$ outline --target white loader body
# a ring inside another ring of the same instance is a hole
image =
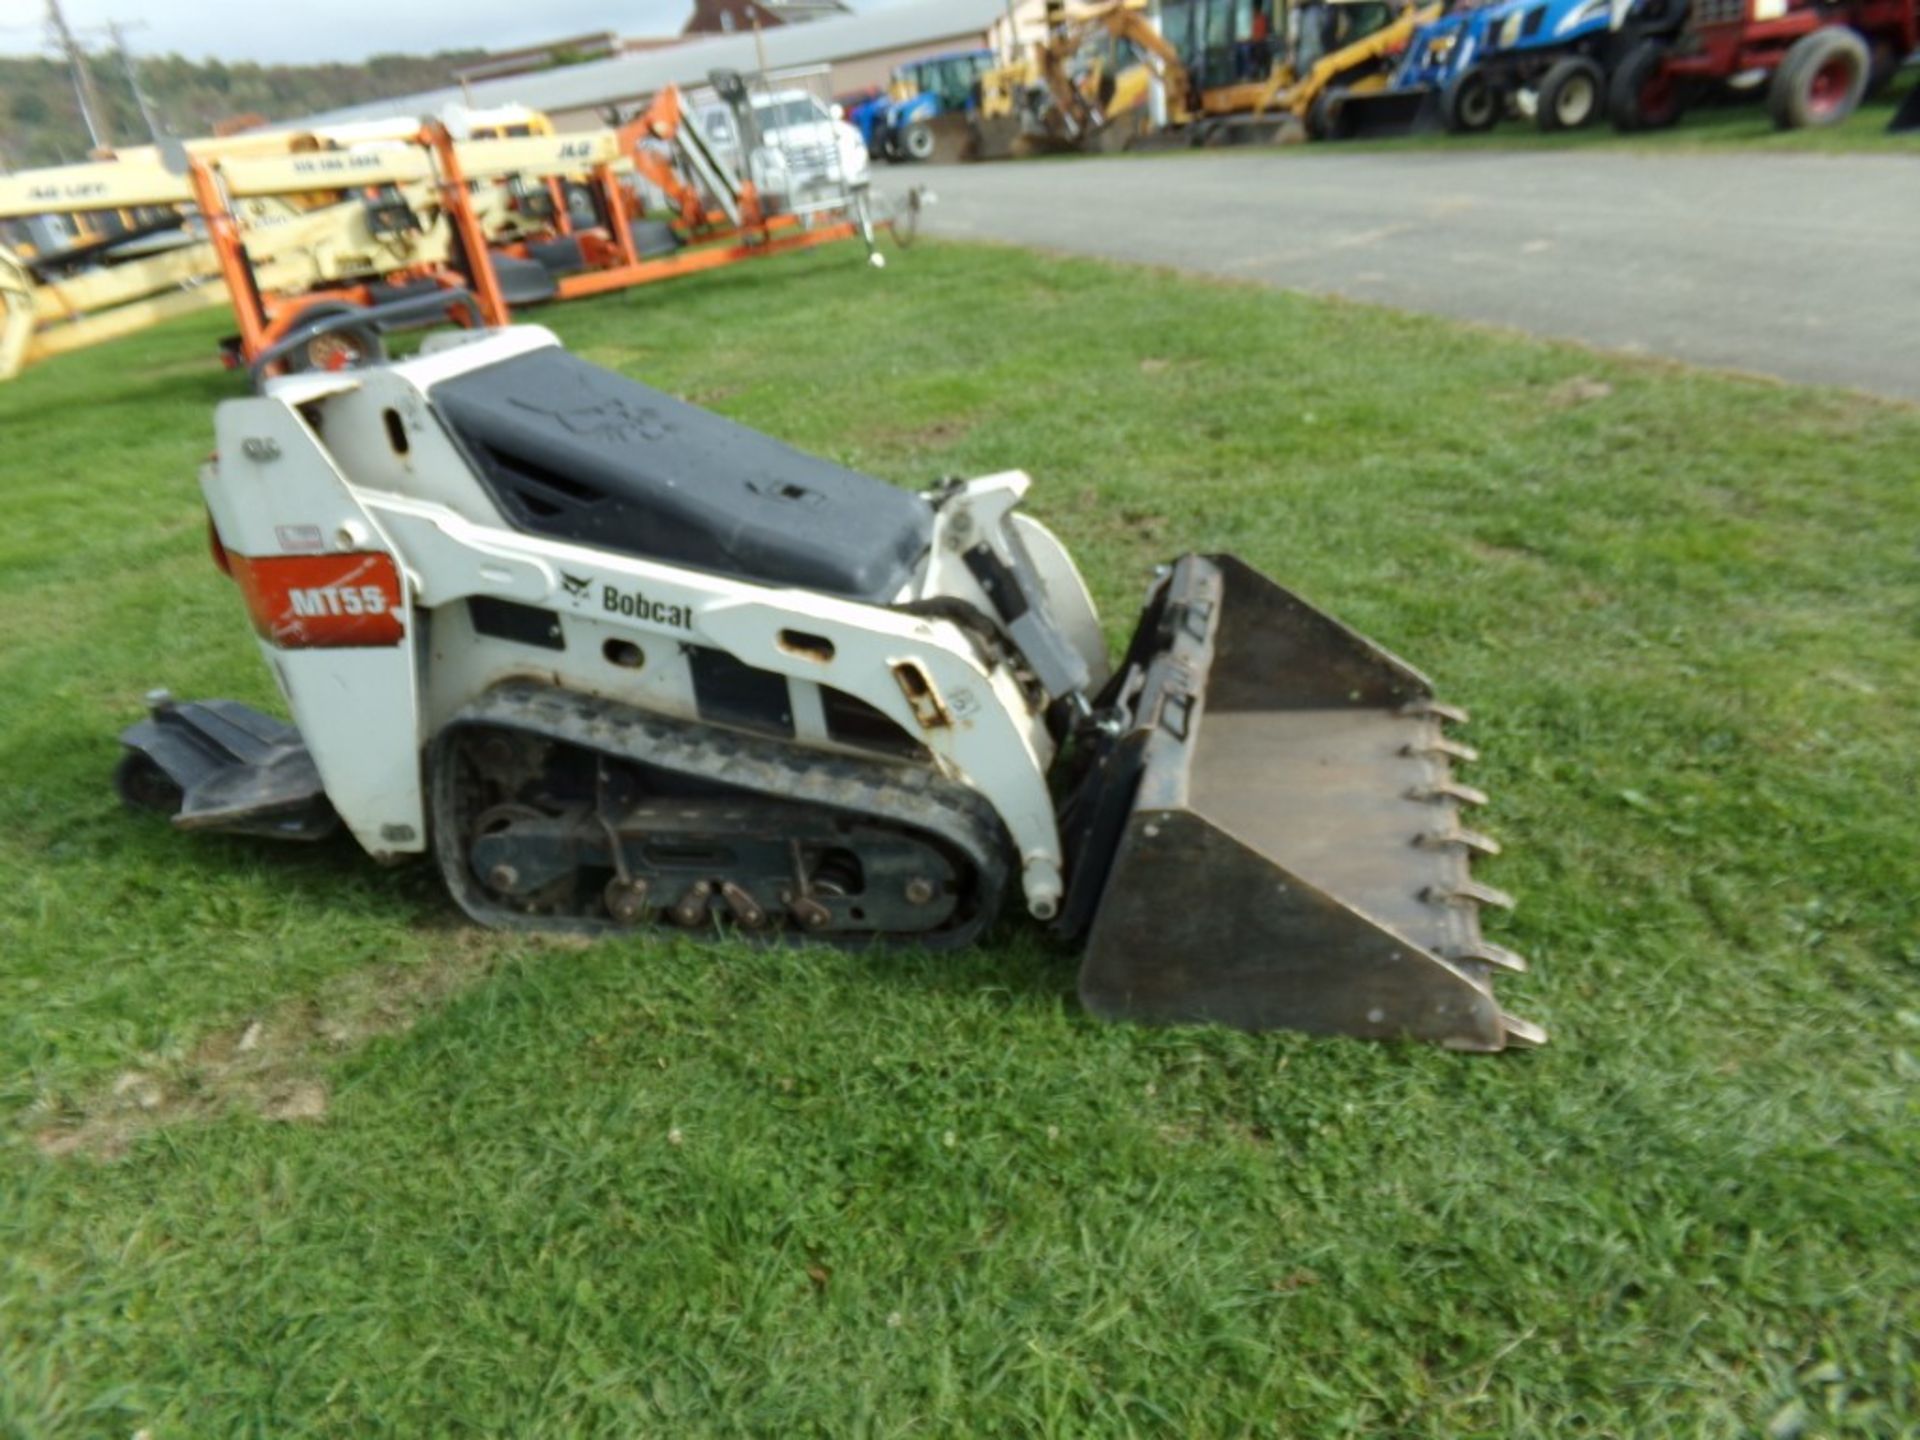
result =
[[[1046,777],[1054,755],[1040,698],[1024,692],[1007,664],[987,665],[957,624],[807,591],[767,586],[521,533],[509,526],[427,400],[436,383],[559,343],[546,329],[524,325],[376,370],[278,378],[262,396],[225,402],[217,411],[218,459],[203,469],[202,485],[221,543],[238,564],[281,561],[299,583],[273,593],[260,642],[339,817],[368,852],[383,858],[427,849],[427,818],[420,756],[429,738],[475,697],[508,678],[535,674],[557,685],[693,720],[700,716],[683,646],[696,643],[787,678],[795,739],[827,750],[837,746],[823,719],[823,684],[870,704],[926,747],[942,771],[988,798],[1017,848],[1028,911],[1047,920],[1059,909],[1065,864]],[[1063,547],[1042,525],[1012,510],[1031,482],[1013,471],[973,481],[939,508],[927,564],[891,601],[960,600],[988,613],[993,605],[957,554],[956,535],[995,546],[1011,566],[1015,534],[1047,586],[1047,597],[1097,684],[1107,667],[1091,599]],[[462,600],[496,598],[555,614],[565,648],[549,650],[475,634]],[[638,666],[607,658],[617,641],[639,648]]]
[[[1230,555],[1183,555],[1159,572],[1121,665],[1111,666],[1089,592],[1060,541],[1017,508],[1030,483],[1019,471],[944,483],[917,495],[817,458],[568,354],[545,329],[528,327],[434,340],[415,358],[354,372],[286,376],[217,410],[218,456],[202,473],[217,559],[239,585],[293,726],[228,700],[177,704],[160,692],[148,720],[125,731],[120,793],[182,827],[317,841],[343,826],[378,859],[431,854],[459,906],[484,925],[596,934],[724,927],[770,939],[961,947],[985,933],[1011,891],[1061,938],[1084,942],[1079,993],[1094,1015],[1431,1041],[1483,1052],[1542,1042],[1544,1033],[1496,1004],[1491,976],[1524,964],[1479,934],[1479,909],[1511,902],[1470,875],[1470,860],[1500,847],[1459,821],[1486,798],[1451,775],[1475,755],[1444,732],[1465,719],[1416,670]]]

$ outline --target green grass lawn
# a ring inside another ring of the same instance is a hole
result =
[[[544,318],[584,354],[901,484],[1023,466],[1121,634],[1154,563],[1187,548],[1232,548],[1439,676],[1444,698],[1469,706],[1504,857],[1480,872],[1522,902],[1492,933],[1536,962],[1502,999],[1555,1032],[1545,1051],[1481,1059],[1410,1047],[1092,1024],[1072,1000],[1072,961],[1012,922],[984,949],[942,957],[499,939],[463,927],[426,867],[384,872],[344,842],[312,852],[181,835],[117,808],[107,777],[148,686],[267,702],[272,692],[232,587],[209,564],[194,470],[210,445],[210,405],[240,386],[210,364],[215,322],[192,322],[38,368],[0,391],[0,1113],[0,1436],[852,1435],[1888,1436],[1920,1434],[1920,919],[1914,716],[1920,709],[1920,412],[1863,398],[1635,362],[1352,306],[1009,251],[926,245],[877,275],[840,249],[565,308]]]

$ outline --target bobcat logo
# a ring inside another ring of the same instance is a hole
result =
[[[519,408],[550,416],[574,434],[612,443],[638,441],[657,441],[666,437],[670,427],[657,411],[647,407],[634,406],[622,399],[615,398],[570,407],[548,406],[521,400],[512,401]]]
[[[587,594],[591,585],[591,578],[567,574],[563,572],[561,577],[568,596],[573,599],[583,599]]]

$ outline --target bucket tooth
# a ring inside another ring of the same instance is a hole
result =
[[[1545,1039],[1536,1028],[1505,1018],[1489,979],[1503,955],[1480,940],[1480,907],[1512,901],[1470,878],[1471,859],[1498,846],[1459,824],[1460,807],[1485,803],[1486,795],[1450,779],[1451,750],[1435,750],[1442,722],[1466,717],[1431,700],[1431,682],[1396,657],[1231,556],[1183,556],[1169,568],[1148,607],[1112,692],[1127,721],[1070,796],[1068,895],[1063,933],[1087,935],[1078,988],[1089,1013],[1105,1018],[1426,1041],[1488,1053]]]
[[[1476,881],[1466,880],[1445,887],[1431,886],[1422,891],[1422,898],[1435,904],[1470,904],[1512,910],[1516,902],[1509,893]]]
[[[1491,857],[1501,854],[1502,848],[1498,841],[1483,833],[1456,826],[1424,833],[1416,837],[1414,843],[1424,848],[1444,849],[1455,846],[1471,855]]]
[[[1548,1032],[1541,1026],[1504,1012],[1502,1018],[1507,1045],[1517,1048],[1535,1048],[1546,1045],[1549,1040]]]
[[[1416,757],[1442,758],[1467,763],[1480,759],[1480,751],[1463,743],[1440,737],[1419,742],[1411,742],[1401,750],[1404,755]]]
[[[1476,962],[1511,973],[1528,973],[1529,966],[1525,958],[1509,948],[1481,939],[1477,939],[1470,943],[1454,947],[1447,953],[1455,960]]]
[[[1490,802],[1485,791],[1448,779],[1429,786],[1417,787],[1409,791],[1407,798],[1422,802],[1440,802],[1450,800],[1462,805],[1483,806]]]

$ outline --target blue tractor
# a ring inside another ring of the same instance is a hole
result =
[[[1485,132],[1510,113],[1529,114],[1543,132],[1574,130],[1599,121],[1606,112],[1608,77],[1617,62],[1640,40],[1672,33],[1684,17],[1687,0],[1497,0],[1493,3],[1454,11],[1417,31],[1389,88],[1372,96],[1346,96],[1341,105],[1341,132],[1358,136],[1442,128],[1455,133]]]
[[[1338,91],[1326,101],[1329,138],[1372,138],[1433,131],[1442,127],[1441,98],[1453,78],[1470,67],[1485,45],[1489,19],[1504,8],[1497,4],[1461,5],[1415,31],[1386,88],[1369,92]]]
[[[903,64],[894,71],[889,90],[849,109],[847,119],[859,129],[871,155],[895,161],[925,161],[957,158],[967,139],[967,114],[980,76],[998,65],[993,51],[981,49],[932,56]]]
[[[1468,133],[1488,130],[1511,110],[1531,114],[1541,131],[1571,131],[1599,121],[1606,112],[1609,75],[1620,60],[1643,40],[1673,34],[1685,19],[1687,0],[1507,0],[1486,14],[1484,42],[1473,62],[1453,76],[1440,96],[1441,120],[1451,132]]]

